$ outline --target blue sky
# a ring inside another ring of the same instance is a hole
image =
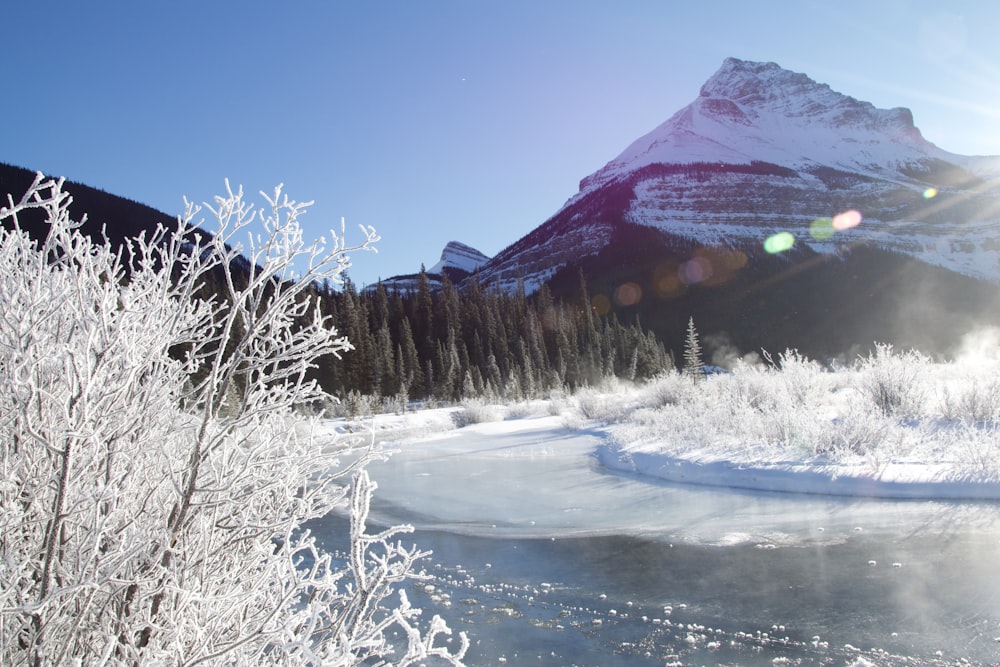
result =
[[[373,225],[383,238],[377,254],[355,256],[351,276],[360,285],[436,263],[446,242],[459,239],[491,256],[549,218],[578,189],[578,182],[693,99],[726,57],[775,62],[879,107],[908,106],[925,137],[945,149],[964,154],[1000,154],[1000,4],[975,1],[945,3],[903,0],[759,2],[593,2],[586,0],[501,0],[235,2],[178,0],[158,2],[6,0],[0,4],[3,51],[0,160],[81,182],[149,204],[172,215],[182,212],[184,196],[201,202],[222,191],[225,177],[253,192],[283,183],[290,197],[317,202],[304,219],[308,235],[319,236],[346,216],[349,234],[357,224]]]

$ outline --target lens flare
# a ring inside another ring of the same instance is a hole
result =
[[[633,306],[641,301],[643,292],[641,286],[633,282],[626,282],[616,288],[614,294],[614,299],[617,304],[621,306]]]
[[[726,268],[732,271],[735,271],[744,268],[747,264],[749,260],[748,256],[743,251],[735,250],[731,250],[724,255],[723,260]]]
[[[835,216],[832,221],[833,228],[838,231],[842,231],[856,227],[862,222],[862,216],[860,212],[852,209],[841,213]]]
[[[679,276],[679,267],[674,262],[665,262],[657,266],[653,274],[652,287],[655,292],[661,297],[675,297],[680,295],[686,291],[686,286],[681,280]]]
[[[711,278],[713,271],[713,267],[711,262],[703,256],[697,256],[681,265],[679,272],[680,279],[687,285],[691,285],[703,282]]]
[[[603,316],[609,313],[611,309],[611,301],[605,294],[599,294],[592,297],[591,305],[596,314]]]
[[[937,196],[939,192],[937,188],[931,187],[923,191],[922,195],[924,199],[931,199]]]
[[[789,250],[794,246],[795,240],[794,235],[787,231],[780,232],[771,236],[764,241],[764,250],[771,254],[777,254]]]
[[[817,240],[828,240],[834,235],[835,231],[832,218],[817,218],[810,224],[810,233],[813,238]]]

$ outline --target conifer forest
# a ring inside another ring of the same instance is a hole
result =
[[[456,401],[475,396],[518,400],[593,384],[604,378],[647,379],[673,367],[672,358],[660,341],[637,321],[623,323],[613,314],[601,317],[593,311],[582,274],[577,299],[566,302],[555,300],[545,285],[529,296],[522,287],[513,293],[484,288],[473,280],[461,289],[444,277],[441,289],[433,289],[426,273],[421,272],[416,291],[389,289],[382,283],[360,291],[348,280],[336,290],[329,284],[315,286],[322,314],[330,316],[340,334],[346,336],[355,348],[338,359],[329,354],[313,371],[315,378],[327,392],[342,399],[345,412],[356,412],[373,399],[382,407],[403,409],[410,400]]]

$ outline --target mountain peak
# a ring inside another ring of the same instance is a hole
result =
[[[785,70],[775,63],[746,61],[730,57],[723,62],[719,70],[703,84],[699,93],[701,97],[717,97],[744,103],[753,103],[767,98],[769,90],[772,98],[778,87],[818,85],[807,76]]]
[[[818,83],[806,75],[785,69],[773,62],[752,62],[729,57],[720,68],[700,89],[699,98],[729,101],[739,106],[742,111],[751,117],[759,117],[766,113],[795,118],[811,117],[824,120],[839,127],[861,125],[871,130],[888,130],[896,133],[899,138],[920,139],[920,133],[914,126],[911,110],[904,108],[878,109],[871,104],[834,91],[826,84]]]
[[[427,271],[431,274],[442,274],[447,269],[471,274],[490,259],[480,251],[465,244],[455,241],[450,241],[446,245],[437,264]]]
[[[703,163],[747,164],[753,161],[764,161],[786,167],[823,166],[865,173],[884,172],[887,166],[902,166],[928,158],[945,158],[951,155],[926,141],[914,125],[912,113],[906,108],[883,109],[838,92],[804,74],[787,70],[772,62],[756,62],[727,57],[718,71],[703,84],[696,99],[647,135],[640,138],[606,166],[580,183],[582,191],[607,183],[650,164],[680,164]]]

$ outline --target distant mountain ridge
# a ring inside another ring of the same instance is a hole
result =
[[[74,198],[69,209],[73,220],[79,220],[86,215],[86,219],[80,231],[98,240],[103,232],[114,247],[119,247],[125,239],[134,237],[144,231],[152,231],[159,225],[174,229],[178,219],[146,205],[81,183],[67,181],[63,188]],[[6,194],[18,198],[26,192],[34,180],[36,171],[0,162],[0,193],[4,201],[1,205],[6,206]],[[47,233],[43,217],[35,211],[20,215],[22,227],[36,238]],[[205,234],[198,229],[194,233]]]
[[[445,247],[438,263],[428,270],[429,273],[439,274],[450,271],[456,274],[460,273],[471,274],[484,264],[489,261],[488,257],[478,250],[462,243],[455,241],[451,241]]]
[[[440,289],[446,279],[454,284],[458,284],[476,272],[482,266],[489,261],[489,257],[478,250],[457,241],[450,241],[446,245],[438,262],[429,269],[421,267],[431,289]],[[418,289],[421,279],[421,273],[414,273],[395,276],[378,281],[386,290],[414,291]],[[370,290],[377,289],[377,284],[365,286]]]

